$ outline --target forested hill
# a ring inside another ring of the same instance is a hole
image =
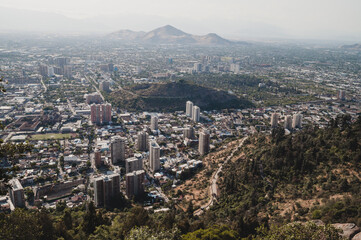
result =
[[[213,207],[205,221],[209,221],[213,224],[226,222],[243,237],[256,232],[255,228],[263,223],[267,226],[273,223],[280,224],[301,220],[320,219],[326,223],[339,222],[351,222],[361,226],[361,171],[361,116],[353,124],[349,115],[343,115],[330,122],[329,127],[322,129],[310,125],[300,132],[285,136],[282,128],[273,130],[272,135],[268,136],[260,134],[250,138],[239,153],[238,158],[224,166],[223,175],[220,187],[222,193],[217,205]]]
[[[252,107],[253,105],[250,101],[230,94],[222,90],[218,90],[201,86],[195,84],[191,84],[181,80],[177,82],[152,84],[138,84],[116,92],[111,93],[107,98],[113,105],[131,111],[154,111],[169,112],[173,111],[184,110],[185,108],[186,101],[190,100],[202,110],[213,110],[237,108],[243,108]]]

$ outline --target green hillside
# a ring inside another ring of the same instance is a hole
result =
[[[350,222],[361,226],[361,176],[360,172],[361,162],[361,117],[352,124],[349,115],[343,115],[332,121],[327,129],[320,129],[314,126],[309,126],[297,133],[285,136],[283,129],[275,129],[271,136],[259,135],[251,137],[240,152],[237,159],[225,165],[220,186],[221,196],[218,202],[202,221],[212,224],[222,224],[226,222],[243,237],[256,233],[255,228],[262,225],[281,224],[297,221],[305,221],[313,219],[320,219],[326,223],[340,223]]]
[[[186,101],[190,100],[202,110],[213,110],[237,108],[245,108],[254,106],[251,102],[245,99],[229,94],[225,91],[213,89],[189,83],[182,81],[177,82],[160,84],[139,84],[114,92],[107,96],[107,100],[111,102],[114,106],[131,111],[154,111],[167,112],[185,110]]]

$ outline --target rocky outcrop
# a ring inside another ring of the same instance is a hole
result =
[[[351,239],[354,240],[361,240],[361,232],[359,233],[358,233]]]
[[[361,234],[360,229],[356,224],[352,223],[336,223],[330,225],[338,229],[341,229],[340,235],[345,238],[351,240],[361,240]],[[321,220],[311,220],[311,222],[312,222],[318,226],[323,226],[326,224]],[[298,221],[294,223],[298,223],[305,224],[305,222],[300,222]]]
[[[342,236],[348,239],[353,240],[355,235],[360,232],[360,228],[353,223],[335,223],[337,224],[332,224],[332,226],[338,229],[340,229],[343,231],[339,234]]]

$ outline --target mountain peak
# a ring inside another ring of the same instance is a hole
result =
[[[169,25],[166,25],[162,27],[159,28],[170,29],[174,29],[179,30],[173,26],[168,24]]]
[[[202,36],[194,35],[184,32],[178,29],[171,25],[166,25],[147,32],[119,31],[111,37],[116,38],[120,40],[127,41],[127,40],[132,41],[155,44],[187,44],[210,45],[229,45],[234,42],[225,39],[214,33],[210,33]]]
[[[154,33],[162,35],[170,35],[175,36],[190,35],[170,25],[165,25],[165,26],[157,28],[149,32],[150,33]]]

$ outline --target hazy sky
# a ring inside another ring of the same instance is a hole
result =
[[[154,27],[168,24],[172,24],[185,31],[201,34],[208,32],[215,32],[228,36],[241,37],[242,35],[270,37],[285,36],[305,38],[352,38],[361,40],[361,0],[55,0],[1,0],[0,7],[37,11],[60,14],[70,18],[83,19],[92,19],[106,25],[106,29],[113,30],[124,28],[147,31]]]

